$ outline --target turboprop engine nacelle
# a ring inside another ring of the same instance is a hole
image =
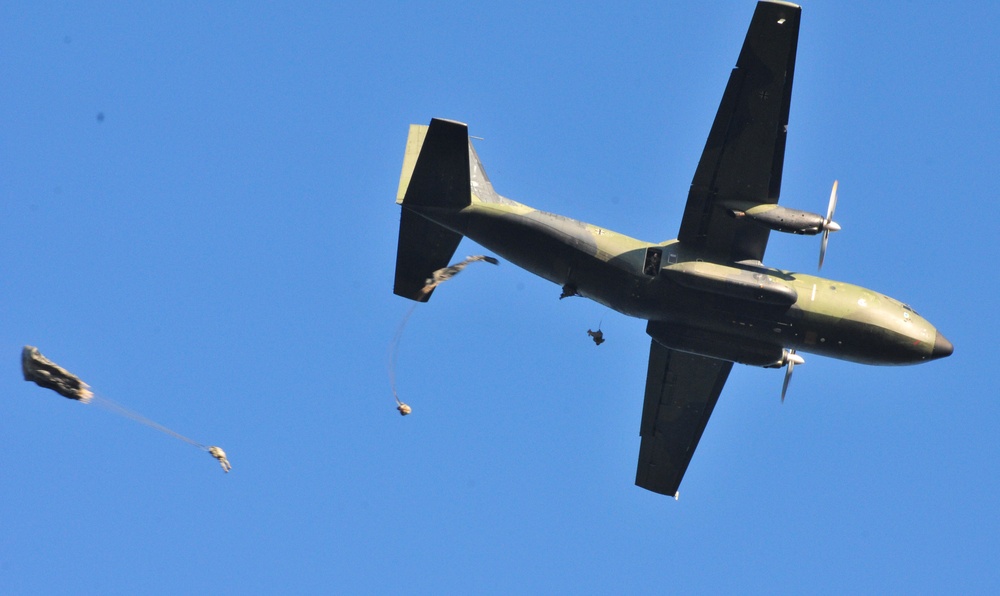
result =
[[[778,345],[736,337],[730,337],[682,324],[653,321],[647,323],[647,333],[656,341],[665,347],[683,352],[765,368],[779,368],[785,366],[790,361],[800,364],[804,362],[801,357]]]
[[[759,224],[771,229],[782,232],[804,235],[815,235],[821,233],[826,227],[833,231],[840,230],[839,225],[832,221],[828,222],[822,215],[772,204],[763,204],[733,201],[726,204],[727,212],[732,216],[738,218],[748,218]]]

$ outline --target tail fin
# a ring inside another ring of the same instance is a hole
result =
[[[434,271],[447,267],[463,235],[442,227],[407,207],[431,207],[461,209],[471,204],[470,153],[467,125],[449,120],[432,119],[429,126],[411,125],[404,160],[396,203],[403,205],[400,223],[395,274],[394,294],[426,303],[432,292],[423,292],[426,281]]]
[[[397,203],[415,207],[445,207],[458,209],[470,205],[470,173],[469,142],[467,125],[455,121],[432,119],[429,126],[411,125],[397,199]]]

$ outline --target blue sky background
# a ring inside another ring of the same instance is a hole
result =
[[[782,204],[822,212],[833,180],[840,179],[839,233],[832,237],[824,275],[873,288],[910,303],[956,344],[954,357],[912,368],[867,367],[809,355],[780,404],[781,371],[735,367],[675,501],[633,486],[648,343],[643,324],[583,300],[558,300],[559,288],[510,265],[474,265],[416,310],[400,345],[397,374],[401,395],[415,410],[407,419],[396,414],[387,376],[388,345],[410,303],[391,294],[399,212],[394,200],[408,125],[441,116],[466,122],[497,191],[528,204],[654,241],[675,237],[691,177],[755,5],[753,1],[705,3],[398,3],[266,5],[192,2],[163,5],[15,2],[0,6],[0,280],[0,551],[0,593],[367,593],[880,592],[995,593],[1000,587],[998,406],[996,200],[1000,7],[992,3],[804,3],[782,193]],[[235,468],[226,476],[207,454],[125,419],[57,396],[20,379],[19,350],[30,343],[89,382],[96,391],[203,443],[224,446]],[[820,241],[774,233],[765,260],[773,266],[813,273]],[[608,342],[597,348],[584,333],[601,323]],[[466,240],[457,256],[483,252]]]

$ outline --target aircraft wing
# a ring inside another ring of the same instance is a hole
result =
[[[729,200],[748,201],[763,204],[777,204],[779,196],[801,8],[791,3],[762,1],[758,3],[735,68],[732,72],[693,179],[678,237],[681,242],[702,248],[727,261],[762,260],[769,234],[769,229],[752,222],[733,218],[718,204]]]
[[[635,485],[654,492],[676,497],[678,488],[734,363],[677,351],[665,347],[653,340],[651,344],[644,402],[640,430],[641,440]]]

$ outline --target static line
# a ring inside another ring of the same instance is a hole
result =
[[[400,407],[405,405],[400,399],[398,395],[396,381],[396,365],[400,341],[409,320],[419,302],[413,304],[403,317],[389,346],[388,372],[392,393],[395,400]]]
[[[95,393],[90,403],[100,406],[110,411],[140,423],[182,441],[194,446],[204,451],[209,451],[209,447],[182,435],[135,412],[99,394]]]

